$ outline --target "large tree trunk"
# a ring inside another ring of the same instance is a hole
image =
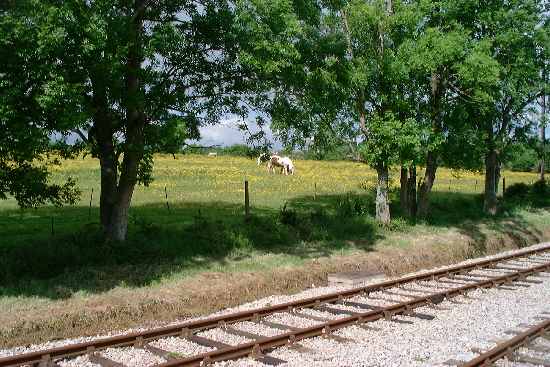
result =
[[[541,144],[540,151],[540,172],[539,170],[540,175],[539,177],[541,181],[545,181],[545,167],[546,161],[545,163],[546,145],[546,136],[545,132],[546,128],[546,96],[543,94],[541,104],[541,110],[540,129],[539,134],[540,132],[540,146]]]
[[[407,202],[408,206],[407,211],[409,218],[415,218],[417,214],[417,206],[418,208],[417,199],[417,180],[416,167],[412,166],[409,170],[409,175],[407,185]]]
[[[377,171],[378,179],[377,183],[376,206],[376,220],[383,224],[389,224],[391,219],[390,213],[388,192],[389,190],[389,171],[387,166],[383,165],[377,167]]]
[[[427,218],[429,211],[429,195],[433,187],[435,181],[437,168],[437,160],[436,153],[430,150],[427,155],[426,164],[426,168],[425,172],[424,177],[420,186],[418,194],[418,216],[421,218]]]
[[[109,106],[100,73],[92,76],[92,85],[94,92],[93,101],[96,112],[94,119],[94,134],[98,144],[101,169],[101,189],[100,210],[101,222],[106,239],[110,240],[121,241],[125,240],[127,236],[128,218],[130,205],[134,189],[137,182],[139,164],[143,157],[145,116],[143,112],[142,94],[143,90],[139,77],[143,56],[141,35],[142,31],[142,18],[146,3],[142,0],[136,0],[134,6],[134,14],[132,21],[125,72],[126,86],[126,94],[123,102],[126,112],[126,118],[124,131],[125,139],[121,152],[116,150],[114,144],[114,128],[115,124],[108,112]],[[120,166],[120,173],[118,168],[120,152],[124,154]]]
[[[497,213],[497,208],[498,204],[497,197],[497,183],[499,178],[498,159],[497,152],[494,146],[490,145],[485,157],[485,180],[484,203],[484,211],[489,214],[494,215]]]
[[[438,155],[437,150],[428,150],[426,157],[426,168],[424,177],[418,193],[418,216],[421,218],[427,218],[429,214],[429,197],[435,181],[436,176]],[[441,133],[443,120],[443,114],[442,101],[446,85],[444,78],[435,71],[431,76],[431,97],[430,101],[431,107],[431,113],[432,133],[436,135]]]
[[[400,205],[402,212],[404,215],[408,215],[408,207],[409,209],[408,200],[408,191],[409,187],[408,180],[408,169],[402,166],[401,165],[400,180]]]

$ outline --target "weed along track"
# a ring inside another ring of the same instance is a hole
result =
[[[164,367],[207,365],[211,363],[248,357],[265,365],[277,365],[289,362],[274,353],[281,347],[301,353],[316,353],[303,343],[311,338],[321,336],[329,343],[353,343],[354,339],[341,336],[337,331],[350,327],[356,327],[376,331],[368,324],[380,320],[392,321],[398,324],[412,322],[401,320],[402,316],[430,322],[441,309],[440,303],[462,296],[467,297],[470,292],[480,289],[498,289],[502,292],[540,284],[544,281],[536,278],[550,273],[550,244],[502,256],[370,285],[295,301],[142,331],[44,350],[14,355],[0,359],[0,367],[30,365],[50,366],[70,364],[74,365],[91,363],[106,367],[118,367],[140,365]],[[432,312],[426,313],[417,309],[430,307]],[[147,362],[136,363],[136,359]]]

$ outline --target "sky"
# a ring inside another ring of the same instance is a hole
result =
[[[203,127],[200,128],[201,139],[197,143],[203,146],[210,146],[215,145],[228,146],[236,144],[246,144],[246,137],[243,132],[240,131],[237,124],[242,121],[237,117],[230,117],[228,118],[222,119],[220,123],[216,125]],[[266,126],[265,131],[270,141],[274,143],[274,147],[280,149],[282,145],[273,135],[272,131]],[[258,131],[258,125],[253,121],[248,120],[247,122],[250,130],[254,132]]]

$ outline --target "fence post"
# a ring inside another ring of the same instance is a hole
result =
[[[504,198],[504,194],[506,189],[506,181],[504,176],[503,175],[502,182],[502,195]]]
[[[90,197],[89,208],[89,221],[91,218],[91,213],[92,205],[93,195],[94,189],[92,188]]]
[[[168,200],[167,189],[166,184],[164,190],[165,191],[165,195],[166,205],[168,212],[170,212],[170,208]]]
[[[249,204],[249,187],[248,180],[245,180],[244,186],[245,194],[245,198],[244,196],[245,202],[245,220],[249,220],[250,211]]]
[[[450,193],[451,189],[451,181],[453,180],[449,179],[449,185],[448,190]]]
[[[474,191],[477,192],[477,189],[478,181],[476,178],[475,183],[475,187]]]
[[[314,184],[314,192],[313,199],[315,202],[316,198],[316,193],[317,189],[316,182]]]

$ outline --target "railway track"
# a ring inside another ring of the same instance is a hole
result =
[[[460,364],[460,367],[477,367],[488,366],[493,364],[500,360],[504,360],[528,365],[550,367],[550,359],[537,357],[532,356],[528,354],[519,352],[520,347],[530,351],[543,354],[550,356],[550,348],[536,345],[535,342],[538,338],[546,338],[550,340],[550,314],[538,318],[543,320],[535,325],[530,325],[527,329],[517,333],[515,337],[500,343],[496,346],[486,351],[477,351],[479,356],[467,362]]]
[[[163,327],[23,354],[0,358],[0,367],[31,365],[45,367],[56,366],[60,360],[86,355],[90,362],[106,367],[125,367],[105,354],[106,349],[131,347],[157,357],[156,367],[195,366],[207,365],[214,362],[249,357],[269,365],[276,365],[287,362],[268,355],[269,351],[285,345],[298,351],[307,349],[300,345],[300,340],[320,336],[340,341],[344,340],[333,332],[352,325],[365,326],[366,323],[382,319],[393,320],[398,314],[421,318],[429,318],[434,316],[419,313],[414,310],[425,305],[436,308],[438,303],[480,288],[524,286],[537,281],[528,277],[544,272],[550,272],[550,246],[540,248],[393,280],[371,285],[276,305]],[[157,342],[169,338],[193,344],[198,351],[189,357],[158,346]],[[239,340],[235,343],[217,339],[208,333],[213,330],[217,330]],[[282,322],[276,318],[282,314],[307,322],[295,324]],[[255,325],[253,331],[240,327],[245,323]],[[271,337],[257,330],[262,328],[270,330]],[[390,296],[399,296],[399,301],[387,301]]]

